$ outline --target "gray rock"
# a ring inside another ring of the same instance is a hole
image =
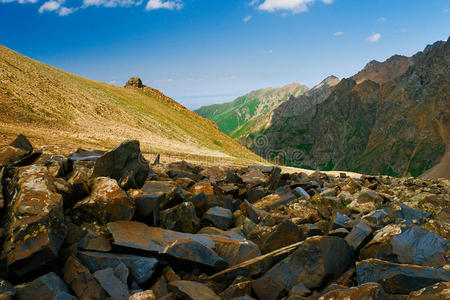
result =
[[[122,263],[129,268],[131,277],[140,285],[150,279],[156,269],[158,262],[156,258],[124,254],[105,253],[97,252],[90,252],[80,251],[78,255],[81,262],[92,272],[108,268],[115,268]]]
[[[220,297],[212,290],[204,284],[193,281],[181,280],[179,281],[173,281],[168,284],[168,288],[169,292],[173,292],[179,299],[196,300],[220,300]]]
[[[131,141],[126,141],[113,150],[106,153],[96,160],[95,163],[92,175],[94,177],[109,177],[117,180],[121,187],[126,190],[133,188],[141,188],[145,182],[146,179],[149,172],[149,163],[142,155],[140,148],[139,141],[133,140]]]
[[[62,293],[68,293],[68,288],[62,279],[55,273],[51,272],[38,278],[31,282],[19,285],[15,287],[16,293],[13,299],[24,300],[50,300]]]
[[[168,209],[159,212],[159,220],[161,227],[172,230],[177,231],[183,232],[190,233],[197,231],[201,220],[197,217],[194,204],[191,202],[184,202],[180,204]]]
[[[384,261],[377,259],[369,259],[355,263],[356,267],[358,284],[362,284],[370,282],[379,282],[387,293],[398,294],[407,294],[414,291],[442,281],[450,281],[450,270],[442,268],[436,268],[419,266],[415,265],[399,264]]]
[[[228,229],[232,224],[234,220],[232,212],[228,209],[223,208],[219,207],[212,207],[204,214],[204,218],[212,223],[217,227],[224,230]]]
[[[279,285],[287,292],[291,290],[296,284],[302,284],[309,289],[314,289],[323,285],[328,278],[338,276],[346,270],[352,259],[353,252],[344,239],[336,237],[323,236],[309,237],[298,247],[296,251],[269,270],[263,277],[268,277]]]
[[[357,251],[370,239],[372,232],[372,228],[367,224],[363,221],[361,221],[353,227],[352,231],[344,238],[347,242],[353,249]]]
[[[97,271],[93,274],[97,280],[106,292],[115,300],[128,300],[131,296],[128,289],[127,285],[125,284],[114,275],[114,271],[111,267],[106,269]]]

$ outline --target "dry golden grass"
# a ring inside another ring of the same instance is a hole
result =
[[[0,133],[2,137],[0,144],[7,144],[19,133],[24,133],[37,147],[49,152],[66,154],[80,147],[102,149],[110,149],[126,139],[136,139],[140,141],[143,151],[149,155],[160,153],[168,158],[182,158],[191,160],[218,161],[223,163],[242,164],[262,162],[261,158],[218,130],[210,121],[203,118],[164,97],[136,89],[128,89],[86,79],[66,72],[23,56],[5,47],[0,46]]]

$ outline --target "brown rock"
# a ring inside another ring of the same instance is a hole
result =
[[[54,185],[53,180],[49,175],[46,167],[38,166],[28,166],[19,168],[16,172],[10,185],[10,190],[15,192],[12,196],[11,204],[8,208],[8,221],[5,234],[6,236],[4,247],[9,271],[19,275],[23,274],[49,262],[57,257],[59,249],[64,240],[66,232],[66,226],[64,225],[63,204],[61,195],[56,193],[56,189]]]
[[[194,205],[192,202],[185,202],[168,209],[164,210],[159,213],[159,219],[161,227],[172,230],[177,231],[189,233],[196,232],[200,224],[200,219],[197,217]]]
[[[125,191],[120,188],[115,179],[104,177],[98,177],[93,180],[92,187],[92,191],[90,195],[84,199],[76,203],[72,212],[75,220],[82,220],[88,222],[92,222],[96,221],[100,224],[105,224],[112,221],[123,220],[130,220],[133,216],[135,209],[134,204]]]
[[[152,290],[147,290],[145,291],[136,293],[130,296],[131,297],[127,300],[155,300],[157,299],[155,295]]]
[[[130,294],[127,285],[121,281],[116,277],[112,268],[108,268],[106,269],[97,271],[93,274],[97,280],[103,288],[113,299],[122,300],[126,300],[130,298]]]
[[[302,241],[305,237],[302,231],[295,225],[290,221],[285,221],[275,227],[271,232],[264,237],[262,242],[261,249],[262,253],[268,253],[286,246]]]
[[[446,300],[450,299],[450,282],[441,282],[434,285],[427,287],[421,289],[417,291],[411,292],[408,297],[408,300]]]
[[[280,294],[283,290],[283,287],[269,277],[262,277],[262,278],[252,281],[251,285],[252,289],[256,295],[260,300],[276,300]]]
[[[25,136],[24,137],[21,133],[10,145],[0,148],[0,167],[5,166],[9,166],[14,164],[18,162],[25,157],[30,154],[33,150],[32,146]]]
[[[64,280],[71,288],[79,299],[94,299],[98,300],[106,298],[106,294],[102,287],[98,283],[88,269],[88,268],[81,264],[78,259],[71,256],[69,256],[63,268]]]
[[[178,297],[182,299],[195,300],[220,300],[220,297],[216,294],[210,288],[203,284],[198,282],[192,281],[181,280],[179,281],[173,281],[168,284],[168,290],[173,293]]]
[[[239,176],[243,183],[244,183],[250,186],[250,187],[254,187],[260,185],[266,185],[269,181],[269,177],[264,174],[260,169],[256,169],[245,173]]]
[[[219,295],[224,299],[232,299],[232,298],[245,296],[251,294],[251,285],[252,281],[248,281],[239,282],[234,284],[230,286]]]
[[[197,195],[203,192],[205,195],[210,196],[214,195],[214,189],[210,182],[211,181],[202,181],[193,185],[188,191],[194,195]]]
[[[379,208],[380,208],[383,203],[383,198],[375,192],[371,190],[362,190],[358,195],[356,199],[351,202],[348,206],[351,209],[359,212],[366,213],[374,211]]]
[[[54,299],[59,296],[68,295],[68,289],[66,285],[62,279],[56,274],[53,271],[36,279],[31,282],[26,283],[15,286],[16,293],[13,299],[24,300],[43,300]]]
[[[358,300],[384,300],[388,298],[384,291],[381,285],[377,283],[367,283],[356,287],[346,288],[341,288],[335,289],[324,294],[317,298],[322,299],[347,300],[347,299]]]

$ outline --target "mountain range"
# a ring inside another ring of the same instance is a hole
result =
[[[280,159],[287,165],[312,169],[333,170],[350,170],[363,173],[401,176],[450,177],[450,42],[438,41],[411,57],[395,55],[383,62],[371,61],[359,72],[352,77],[340,80],[334,76],[326,78],[323,82],[299,95],[294,95],[274,101],[278,103],[272,110],[252,117],[258,121],[258,126],[239,123],[242,129],[250,126],[251,130],[234,131],[231,135],[256,153],[268,159]],[[219,122],[215,115],[208,114],[213,106],[200,108],[199,113],[220,125],[229,121],[222,117]],[[228,102],[228,115],[233,115],[233,106]]]

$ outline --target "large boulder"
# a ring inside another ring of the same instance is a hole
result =
[[[63,207],[63,203],[61,195],[57,193],[52,177],[50,176],[46,167],[33,165],[19,168],[16,172],[8,189],[11,196],[11,200],[7,212],[7,223],[5,232],[6,238],[3,246],[9,271],[18,275],[22,275],[39,267],[55,259],[64,240],[66,232],[66,227],[64,222]]]
[[[379,208],[380,208],[383,203],[383,198],[377,193],[371,190],[366,189],[358,193],[356,199],[355,199],[347,206],[351,209],[359,212],[366,213],[374,211]]]
[[[97,280],[106,292],[114,299],[120,299],[127,300],[131,296],[129,292],[127,284],[123,282],[114,274],[114,271],[111,267],[106,269],[97,271],[93,274]]]
[[[396,225],[392,224],[385,227],[379,231],[375,236],[365,247],[360,250],[360,259],[374,258],[407,264],[424,265],[430,265],[434,266],[441,261],[440,266],[446,265],[445,258],[445,253],[450,250],[450,244],[447,240],[440,236],[415,225],[406,226]]]
[[[263,237],[261,244],[261,249],[262,253],[268,253],[281,248],[295,243],[304,240],[305,236],[300,228],[294,224],[290,221],[284,221],[278,225],[271,231]]]
[[[98,177],[93,180],[92,185],[92,191],[89,196],[77,202],[74,207],[72,213],[74,220],[90,222],[96,221],[100,224],[105,224],[112,221],[123,220],[129,220],[133,217],[135,209],[133,201],[128,197],[127,193],[120,188],[115,179],[104,177]]]
[[[225,230],[229,228],[232,224],[234,220],[231,210],[224,208],[216,206],[207,210],[204,215],[204,219],[208,220],[209,221],[215,226],[221,229]]]
[[[133,140],[129,141],[126,141],[113,150],[103,155],[96,160],[92,175],[94,177],[109,177],[117,180],[119,184],[122,188],[127,190],[133,188],[141,188],[145,182],[150,169],[149,167],[149,163],[142,155],[139,142],[140,141]]]
[[[362,284],[370,282],[379,282],[387,293],[396,294],[407,294],[414,291],[442,281],[450,281],[450,270],[443,268],[436,268],[413,265],[392,263],[376,259],[368,259],[356,263],[356,267],[358,284]]]
[[[277,264],[262,276],[268,277],[287,293],[291,288],[297,284],[302,284],[309,289],[315,289],[325,284],[326,280],[338,276],[346,270],[352,260],[353,251],[344,239],[336,237],[322,236],[315,236],[307,239],[299,246],[295,252]]]
[[[127,266],[130,271],[130,276],[139,284],[144,283],[151,278],[156,269],[158,262],[157,258],[125,254],[113,253],[108,253],[81,251],[78,254],[80,261],[88,268],[90,272],[94,273],[97,271],[108,268],[115,268],[121,264]]]

